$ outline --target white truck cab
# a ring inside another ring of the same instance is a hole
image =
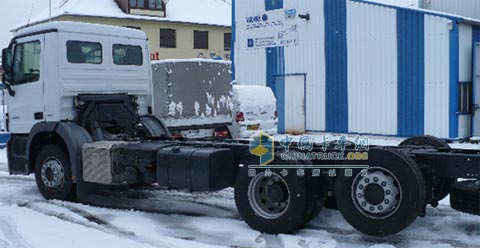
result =
[[[136,132],[136,126],[130,131],[131,124],[120,117],[116,119],[111,116],[113,105],[106,104],[102,105],[105,115],[93,123],[90,111],[98,105],[97,101],[122,103],[122,106],[132,105],[119,110],[119,117],[129,113],[136,117],[146,115],[152,112],[151,83],[151,70],[147,37],[144,32],[132,29],[104,25],[70,22],[51,22],[22,29],[16,32],[8,48],[2,51],[4,75],[3,81],[8,89],[6,121],[8,130],[12,137],[7,146],[10,172],[16,174],[28,174],[34,172],[33,160],[40,147],[60,141],[66,147],[79,142],[78,137],[68,137],[70,132],[60,131],[67,126],[82,128],[90,134],[94,141],[106,139],[107,135],[103,132],[98,133],[98,128],[105,130],[110,129],[108,135],[132,132]],[[87,101],[93,102],[90,109],[85,105]],[[71,133],[83,133],[72,131]]]
[[[13,94],[7,99],[9,131],[14,134],[28,134],[34,125],[41,121],[56,121],[73,120],[75,116],[74,103],[73,98],[79,94],[106,93],[127,93],[138,97],[139,111],[145,115],[150,104],[150,70],[147,46],[147,38],[144,32],[131,29],[101,25],[67,22],[53,22],[23,29],[17,32],[10,47],[13,57],[13,77],[10,87]]]

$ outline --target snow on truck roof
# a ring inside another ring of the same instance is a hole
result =
[[[86,33],[91,34],[97,34],[109,36],[124,37],[140,39],[148,39],[145,33],[141,31],[133,29],[121,27],[98,24],[84,23],[64,21],[57,21],[31,26],[18,30],[15,34],[16,37],[50,30],[54,30],[62,32]]]
[[[157,61],[153,61],[150,63],[155,64],[175,63],[211,63],[226,64],[231,65],[232,63],[231,61],[221,60],[208,59],[198,58],[192,58],[190,59],[166,59]]]
[[[187,23],[205,25],[211,25],[229,27],[232,25],[231,12],[231,0],[172,0],[167,3],[166,8],[167,17],[161,17],[130,14],[123,12],[114,0],[61,0],[52,5],[52,18],[64,16],[99,17],[138,20],[144,20],[162,22],[168,22]],[[17,26],[14,31],[27,26],[44,22],[49,20],[49,10],[47,9],[34,16],[27,22],[22,23]]]

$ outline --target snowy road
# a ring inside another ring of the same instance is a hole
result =
[[[403,232],[392,237],[381,239],[369,237],[359,233],[347,224],[338,212],[326,209],[313,221],[294,235],[263,235],[250,229],[239,217],[233,201],[233,190],[229,189],[211,194],[197,193],[192,194],[178,191],[155,191],[146,189],[134,192],[129,192],[105,198],[108,202],[129,202],[136,201],[142,204],[144,211],[136,211],[125,209],[112,209],[89,206],[84,204],[54,201],[45,201],[38,192],[33,177],[9,176],[7,172],[6,163],[2,162],[0,166],[0,247],[24,248],[91,247],[113,247],[117,248],[154,247],[292,247],[383,247],[480,247],[480,217],[472,216],[456,212],[450,209],[447,202],[443,202],[437,209],[429,208],[427,217],[418,219],[413,225]]]

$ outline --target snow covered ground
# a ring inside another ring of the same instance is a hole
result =
[[[0,248],[9,247],[15,248],[100,247],[130,248],[171,247],[229,247],[233,248],[254,247],[318,248],[349,247],[368,247],[379,248],[402,247],[480,247],[480,217],[473,216],[456,212],[449,207],[448,200],[442,202],[437,209],[428,208],[427,217],[418,219],[413,225],[401,233],[388,238],[373,238],[357,232],[344,221],[340,213],[334,210],[324,209],[317,218],[294,235],[264,235],[251,229],[241,220],[235,207],[232,189],[211,193],[188,193],[180,191],[159,191],[148,189],[129,191],[104,198],[109,202],[139,202],[143,211],[126,209],[112,209],[67,202],[44,200],[37,190],[33,176],[8,176],[5,152],[0,150]],[[375,143],[398,142],[375,138]]]

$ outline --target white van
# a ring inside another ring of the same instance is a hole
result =
[[[278,121],[276,107],[276,99],[271,89],[271,88],[263,86],[243,85],[233,85],[233,93],[234,109],[236,113],[236,118],[230,130],[233,137],[240,138],[248,138],[260,131],[274,136],[277,132],[277,125]]]

